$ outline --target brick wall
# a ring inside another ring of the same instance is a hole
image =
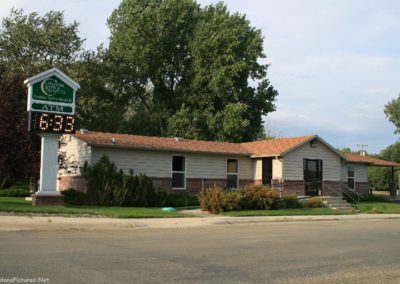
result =
[[[61,176],[63,177],[59,177],[59,182],[58,187],[59,191],[67,190],[68,189],[72,188],[78,191],[86,193],[87,191],[87,184],[85,179],[81,176]]]
[[[284,194],[291,194],[304,195],[305,190],[304,185],[300,184],[299,186],[298,183],[302,183],[305,181],[303,180],[286,180],[272,179],[271,182],[273,186],[279,193]],[[282,183],[282,186],[278,185]]]
[[[205,179],[197,178],[186,178],[186,190],[190,191],[201,191],[203,187],[206,188],[216,185],[226,189],[227,186],[227,179],[215,179],[203,178]],[[87,184],[84,178],[80,176],[65,176],[59,178],[59,190],[62,191],[71,188],[81,192],[87,192]],[[165,189],[166,191],[171,193],[184,192],[185,190],[172,189],[172,177],[150,177],[156,190],[161,187]],[[248,184],[252,184],[255,182],[251,179],[239,179],[239,187],[242,187]]]
[[[368,195],[369,193],[369,183],[367,182],[356,182],[355,185],[355,191],[360,194]]]
[[[342,182],[340,181],[324,181],[323,184],[324,195],[329,196],[339,196],[341,192],[345,191],[344,190],[344,187]]]
[[[151,179],[153,183],[155,189],[158,190],[158,188],[162,187],[163,188],[168,192],[172,192],[171,191],[172,178],[170,177],[151,177]]]
[[[249,184],[253,184],[255,183],[253,179],[239,179],[239,186],[240,188],[244,187],[244,186]]]
[[[64,206],[64,196],[62,195],[39,195],[33,194],[31,195],[32,199],[32,206]]]

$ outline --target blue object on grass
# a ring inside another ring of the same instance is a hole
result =
[[[172,212],[176,211],[176,209],[172,207],[162,207],[161,209],[164,211],[168,211]]]

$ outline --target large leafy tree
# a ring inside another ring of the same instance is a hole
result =
[[[89,50],[82,53],[78,61],[74,63],[69,74],[74,80],[80,84],[80,88],[77,93],[76,111],[76,122],[79,127],[97,131],[110,132],[114,132],[119,129],[127,108],[127,102],[124,96],[119,96],[113,90],[110,78],[112,74],[111,66],[108,62],[106,55],[106,50],[100,45],[96,51]]]
[[[266,77],[268,65],[260,63],[265,56],[263,52],[263,39],[260,31],[252,27],[246,17],[237,13],[231,15],[223,4],[211,5],[201,9],[195,1],[189,0],[124,0],[107,21],[111,31],[110,45],[108,55],[115,68],[113,81],[114,91],[130,103],[122,129],[126,132],[165,136],[182,136],[188,138],[238,142],[255,140],[263,134],[262,116],[274,110],[273,102],[277,94]]]
[[[36,13],[24,14],[22,9],[12,9],[9,16],[3,19],[0,31],[0,62],[7,66],[8,74],[17,74],[23,78],[29,77],[53,67],[57,67],[66,72],[67,72],[72,63],[76,61],[81,53],[83,40],[78,35],[78,23],[65,24],[63,12],[51,11],[41,17]]]
[[[395,125],[396,129],[394,132],[396,133],[400,133],[400,95],[395,99],[394,99],[385,105],[384,113],[385,113],[387,119]]]
[[[378,189],[390,190],[389,189],[391,181],[391,169],[387,167],[368,167],[368,178],[370,185]],[[377,157],[386,160],[395,162],[400,163],[400,143],[398,142],[391,145],[381,151]],[[398,183],[398,171],[399,170],[395,169],[395,178]]]

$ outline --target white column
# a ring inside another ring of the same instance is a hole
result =
[[[40,186],[39,191],[35,194],[40,195],[60,195],[60,193],[57,189],[57,182],[58,160],[58,156],[59,134],[53,134],[41,133],[41,157],[40,180]]]

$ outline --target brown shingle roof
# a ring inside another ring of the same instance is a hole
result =
[[[348,161],[355,162],[369,163],[373,166],[379,166],[396,167],[400,167],[400,164],[395,162],[389,161],[384,160],[375,158],[368,156],[362,156],[358,154],[351,154],[345,153],[347,154],[344,154],[348,160]]]
[[[269,156],[280,155],[318,136],[315,135],[290,138],[285,138],[252,142],[242,143],[216,142],[212,141],[194,140],[183,139],[177,142],[175,138],[154,137],[148,136],[107,133],[89,131],[83,134],[78,130],[74,136],[83,141],[91,145],[117,147],[165,150],[199,152],[235,154],[250,156]],[[114,137],[115,139],[115,144],[112,143]]]
[[[254,156],[260,155],[271,156],[275,155],[279,155],[286,152],[291,149],[310,140],[315,137],[315,135],[310,136],[296,137],[291,138],[287,138],[268,140],[259,141],[243,143],[241,144],[250,151]]]
[[[218,142],[197,140],[192,140],[182,139],[181,141],[177,141],[173,138],[156,137],[135,135],[107,133],[89,131],[83,135],[79,130],[73,135],[83,141],[89,144],[94,145],[122,147],[147,149],[170,150],[180,151],[199,152],[222,153],[244,155],[250,156],[251,154],[248,150],[239,143]],[[111,143],[113,138],[115,138],[115,144]]]

